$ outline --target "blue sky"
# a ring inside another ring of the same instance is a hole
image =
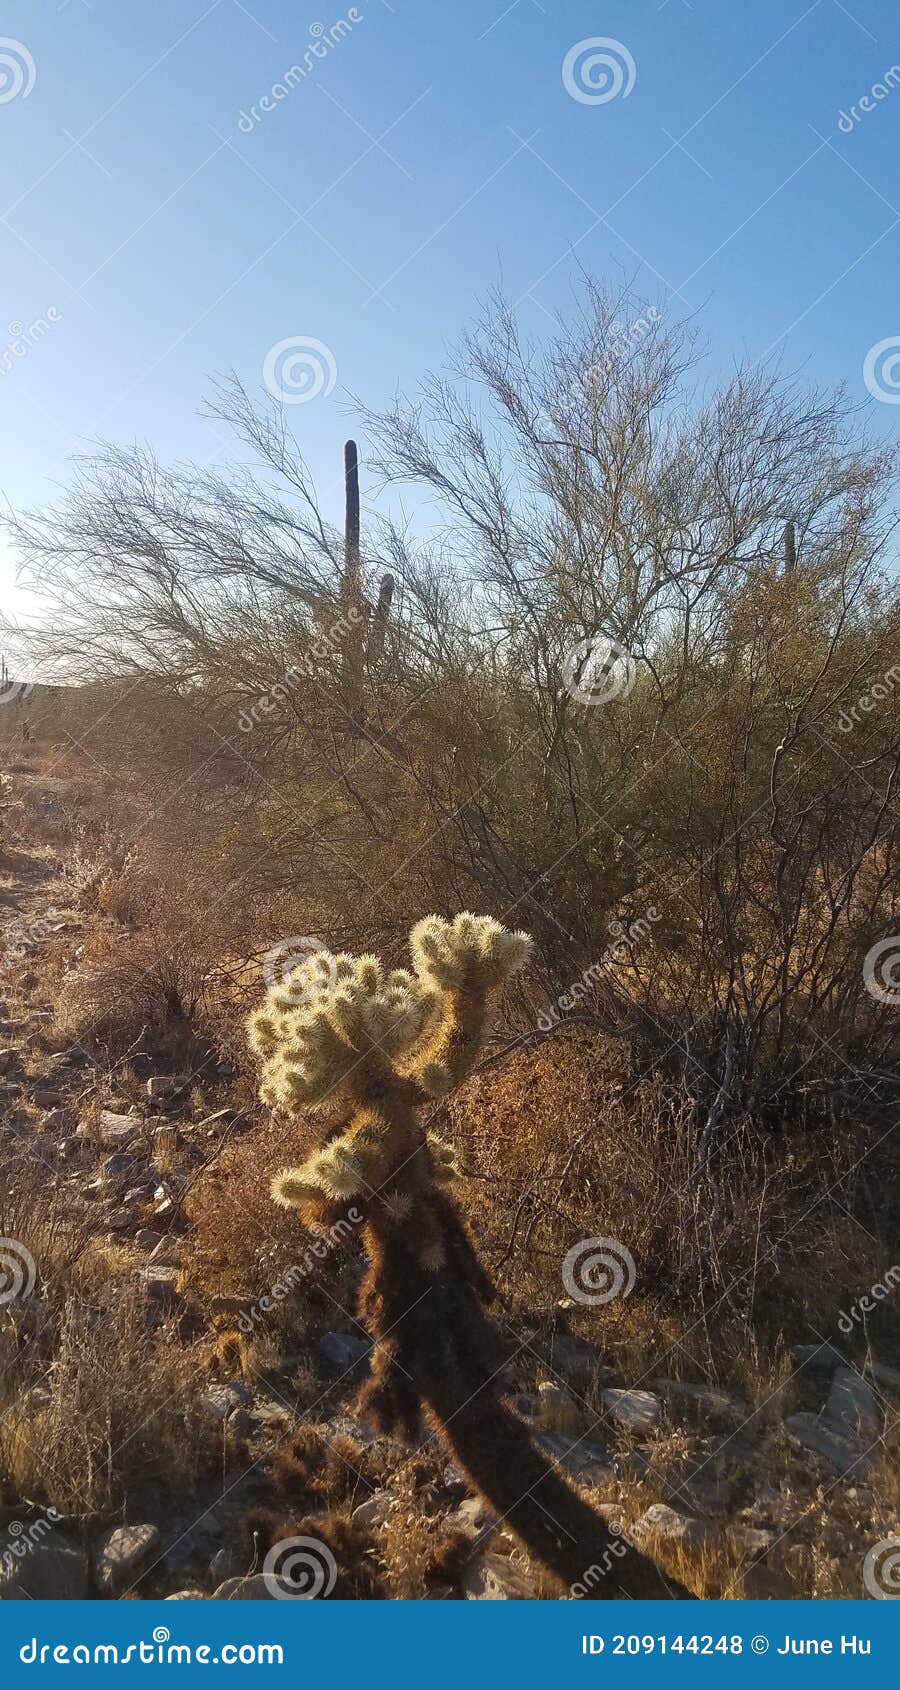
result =
[[[772,356],[824,383],[845,382],[886,438],[896,437],[900,407],[869,397],[862,371],[869,348],[900,337],[900,86],[882,80],[900,61],[900,18],[889,0],[619,1],[483,0],[303,0],[5,0],[0,27],[0,214],[4,231],[0,323],[0,490],[15,505],[44,501],[66,480],[68,459],[95,438],[150,440],[164,457],[222,461],[223,435],[198,413],[212,376],[234,367],[251,388],[261,388],[267,354],[282,342],[316,342],[306,368],[331,390],[290,406],[289,419],[332,513],[339,514],[340,443],[352,427],[352,393],[377,406],[445,358],[488,290],[501,283],[535,336],[571,297],[579,267],[633,285],[667,314],[701,309],[713,372],[744,356]],[[28,609],[13,588],[13,559],[0,539],[0,605]],[[311,67],[268,112],[259,104],[295,63]],[[611,55],[606,79],[591,81],[591,51]],[[310,53],[340,19],[346,26],[320,58]],[[566,86],[566,54],[600,36],[614,46],[576,51]],[[298,373],[276,357],[276,384]],[[881,391],[899,397],[891,366]]]

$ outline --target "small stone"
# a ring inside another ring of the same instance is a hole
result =
[[[537,1417],[546,1428],[569,1433],[578,1433],[582,1425],[582,1415],[578,1405],[569,1391],[563,1387],[551,1381],[544,1381],[538,1385],[539,1399]]]
[[[652,1381],[655,1386],[673,1396],[682,1398],[696,1406],[698,1412],[711,1418],[741,1418],[745,1412],[741,1404],[726,1392],[701,1382],[695,1383],[665,1379]]]
[[[233,1437],[244,1441],[254,1436],[257,1430],[255,1422],[248,1410],[242,1406],[238,1406],[231,1411],[227,1418],[226,1425]]]
[[[38,1084],[32,1092],[32,1100],[36,1108],[46,1111],[55,1110],[61,1103],[61,1094],[57,1088]]]
[[[134,1223],[133,1214],[126,1208],[118,1208],[110,1213],[105,1223],[108,1230],[115,1232],[125,1232],[131,1229]]]
[[[690,1549],[703,1549],[717,1541],[719,1534],[716,1528],[701,1521],[681,1514],[662,1502],[651,1505],[632,1528],[635,1538],[652,1535],[668,1543],[676,1543]]]
[[[78,1114],[76,1109],[64,1107],[52,1107],[44,1116],[42,1123],[43,1128],[52,1131],[68,1134],[76,1131],[78,1124]]]
[[[568,1473],[576,1478],[598,1482],[610,1476],[612,1471],[609,1454],[605,1448],[586,1439],[547,1429],[540,1429],[533,1432],[533,1441],[556,1461]]]
[[[151,1188],[146,1185],[139,1185],[128,1188],[122,1198],[122,1205],[127,1208],[132,1208],[139,1204],[144,1205],[150,1198]]]
[[[169,1097],[189,1084],[191,1076],[183,1075],[177,1076],[155,1076],[148,1079],[147,1084],[147,1094],[150,1101],[158,1101]]]
[[[590,1381],[598,1365],[598,1351],[594,1345],[572,1334],[551,1334],[544,1347],[549,1367],[573,1383],[586,1383]]]
[[[852,1368],[842,1367],[834,1373],[826,1409],[828,1418],[838,1423],[841,1428],[870,1438],[879,1432],[881,1425],[881,1418],[875,1393],[871,1385]]]
[[[104,1542],[97,1557],[96,1570],[98,1584],[108,1595],[118,1595],[133,1581],[160,1543],[160,1530],[153,1523],[117,1527]]]
[[[166,1235],[161,1235],[158,1243],[151,1249],[150,1260],[154,1266],[167,1267],[178,1265],[180,1255],[178,1239]]]
[[[832,1373],[837,1366],[846,1366],[846,1357],[827,1341],[814,1344],[801,1344],[793,1347],[792,1356],[798,1368],[813,1372]]]
[[[650,1392],[638,1389],[604,1389],[601,1393],[602,1399],[617,1423],[626,1430],[639,1434],[647,1434],[656,1428],[662,1421],[662,1409],[658,1398]]]
[[[455,1511],[445,1516],[442,1522],[442,1529],[448,1531],[459,1531],[476,1541],[483,1542],[487,1540],[498,1525],[497,1517],[480,1498],[466,1498]]]
[[[136,1164],[134,1158],[129,1154],[123,1151],[117,1151],[107,1156],[104,1160],[101,1167],[101,1176],[108,1182],[118,1183],[134,1174]]]
[[[60,1532],[50,1529],[33,1542],[33,1547],[0,1580],[0,1600],[84,1600],[89,1594],[87,1559],[81,1550]],[[31,1530],[34,1534],[42,1522],[36,1522]]]
[[[155,1264],[138,1270],[139,1282],[149,1298],[157,1302],[170,1303],[176,1300],[179,1295],[177,1282],[180,1270],[175,1267],[167,1267]]]
[[[728,1511],[732,1504],[736,1485],[726,1472],[717,1474],[710,1466],[702,1467],[691,1473],[679,1488],[680,1497],[686,1506],[703,1514],[714,1514]]]
[[[859,1441],[841,1430],[830,1421],[821,1416],[809,1413],[797,1413],[786,1420],[785,1425],[792,1437],[805,1449],[818,1456],[842,1474],[852,1472],[859,1477],[869,1465],[869,1456]]]
[[[368,1369],[368,1360],[371,1347],[370,1342],[350,1333],[328,1332],[319,1339],[317,1347],[319,1353],[330,1368],[336,1369],[343,1374],[348,1372],[353,1379],[361,1378]]]
[[[0,1074],[7,1075],[22,1070],[22,1057],[18,1049],[14,1047],[0,1048]]]
[[[51,1405],[52,1399],[51,1393],[45,1386],[35,1385],[26,1392],[22,1400],[23,1405],[29,1413],[39,1413]]]
[[[736,1522],[729,1527],[730,1534],[749,1557],[755,1560],[764,1556],[776,1540],[776,1532]]]
[[[211,1558],[208,1570],[210,1580],[220,1586],[223,1581],[239,1579],[247,1576],[247,1557],[241,1552],[236,1544],[230,1543],[218,1549]]]
[[[143,1250],[152,1251],[163,1241],[163,1235],[148,1228],[142,1228],[136,1232],[134,1241],[137,1247]]]
[[[249,1387],[241,1382],[234,1381],[228,1384],[212,1386],[201,1398],[203,1406],[215,1419],[224,1420],[237,1407],[252,1401],[252,1392]]]
[[[229,1107],[224,1107],[203,1118],[197,1123],[197,1129],[224,1125],[235,1117],[235,1111]]]
[[[337,1414],[331,1418],[325,1429],[326,1436],[330,1439],[337,1437],[346,1437],[363,1446],[367,1446],[377,1441],[377,1433],[368,1423],[348,1414]]]
[[[481,1554],[466,1566],[462,1580],[462,1589],[467,1600],[537,1600],[537,1592],[527,1577],[502,1556],[488,1551]]]
[[[383,1519],[389,1508],[392,1500],[391,1493],[385,1490],[378,1490],[367,1498],[354,1509],[351,1516],[351,1520],[354,1524],[369,1527],[376,1525]]]
[[[99,1117],[98,1130],[100,1141],[104,1148],[112,1150],[121,1150],[133,1140],[139,1123],[134,1117],[115,1113],[108,1110],[102,1110]]]
[[[87,1053],[78,1046],[74,1046],[51,1054],[47,1059],[49,1066],[55,1070],[71,1067],[83,1067],[88,1061]]]
[[[233,1577],[225,1580],[213,1593],[213,1600],[263,1600],[274,1599],[264,1574],[255,1574],[248,1577]]]
[[[469,1483],[465,1474],[461,1468],[456,1462],[450,1461],[443,1468],[442,1477],[443,1483],[448,1490],[465,1492],[469,1487]]]

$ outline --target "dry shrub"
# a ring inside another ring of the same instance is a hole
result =
[[[274,1508],[250,1510],[240,1524],[249,1568],[261,1569],[269,1550],[286,1540],[302,1538],[315,1540],[329,1552],[335,1573],[335,1582],[329,1595],[335,1600],[374,1600],[385,1594],[372,1554],[372,1535],[369,1530],[336,1511],[299,1518]],[[272,1575],[289,1581],[291,1576],[289,1551],[282,1560],[275,1556]],[[324,1586],[327,1563],[320,1559],[319,1564]]]
[[[383,1483],[390,1470],[391,1462],[384,1445],[363,1446],[350,1436],[331,1435],[321,1428],[308,1424],[292,1431],[289,1437],[281,1442],[269,1460],[267,1468],[275,1494],[284,1501],[307,1508],[352,1509],[369,1498]]]
[[[51,1302],[64,1295],[90,1243],[93,1227],[88,1213],[73,1209],[71,1202],[49,1181],[46,1162],[27,1146],[5,1139],[3,1143],[3,1174],[0,1189],[0,1235],[9,1245],[11,1263],[18,1264],[23,1287],[31,1283],[37,1299]]]
[[[0,1470],[14,1498],[25,1497],[55,1507],[61,1514],[87,1513],[182,1496],[215,1467],[217,1429],[201,1402],[205,1369],[197,1354],[172,1343],[169,1334],[149,1332],[138,1296],[114,1287],[105,1304],[90,1304],[73,1295],[65,1300],[55,1324],[51,1356],[44,1367],[35,1369],[27,1345],[3,1376],[4,1407],[0,1422]],[[49,1393],[49,1401],[37,1407],[22,1394],[32,1384]]]
[[[196,900],[178,927],[189,956],[170,946],[152,1003],[193,1000],[190,955],[251,954],[263,933],[234,912],[277,908],[276,936],[321,932],[336,947],[392,954],[423,910],[490,909],[534,931],[545,997],[519,1006],[531,1020],[578,987],[579,1012],[621,1039],[631,1058],[672,1069],[710,1126],[701,1154],[745,1112],[861,1132],[897,1105],[897,1016],[865,987],[863,960],[898,922],[896,839],[889,820],[900,776],[899,593],[889,564],[895,535],[896,458],[867,440],[850,405],[751,364],[712,391],[695,386],[692,328],[588,281],[573,321],[539,348],[527,345],[510,310],[498,301],[462,351],[459,385],[436,380],[365,424],[386,479],[412,482],[441,506],[449,528],[420,546],[388,523],[368,524],[363,582],[353,587],[363,635],[328,637],[350,605],[339,536],[318,511],[308,473],[278,414],[259,409],[232,383],[213,402],[257,460],[259,476],[160,465],[147,447],[107,448],[79,467],[63,505],[17,520],[14,538],[50,609],[34,639],[43,662],[88,681],[70,704],[79,737],[151,810],[133,831],[167,895],[193,860]],[[614,641],[630,654],[629,684],[595,707],[597,675],[572,660],[591,641]],[[388,569],[396,586],[386,626],[373,604]],[[616,357],[625,313],[647,330]],[[110,884],[103,897],[124,914],[132,892]],[[152,977],[160,966],[139,953],[129,960]]]
[[[378,1560],[383,1569],[392,1598],[404,1600],[420,1600],[428,1597],[433,1586],[456,1586],[466,1563],[474,1554],[473,1541],[467,1534],[449,1529],[445,1523],[446,1498],[443,1494],[440,1475],[443,1462],[440,1446],[430,1446],[405,1462],[391,1480],[391,1498],[379,1522],[376,1534]]]
[[[343,1327],[351,1323],[346,1312],[355,1306],[354,1283],[358,1272],[351,1230],[332,1245],[327,1238],[320,1240],[299,1225],[296,1215],[272,1204],[269,1187],[275,1172],[301,1158],[310,1141],[310,1126],[300,1122],[258,1129],[227,1147],[217,1162],[202,1174],[188,1195],[185,1206],[190,1228],[186,1239],[185,1282],[203,1304],[217,1297],[241,1298],[254,1305],[256,1317],[251,1342],[264,1341],[288,1349],[322,1324]],[[273,1295],[269,1309],[259,1309],[259,1298],[270,1295],[276,1286],[285,1288],[285,1295]]]
[[[630,1073],[621,1061],[621,1048],[587,1034],[573,1033],[524,1051],[473,1080],[448,1108],[449,1129],[470,1178],[465,1198],[476,1232],[516,1309],[550,1311],[566,1293],[560,1270],[568,1249],[591,1236],[619,1241],[635,1260],[636,1282],[632,1294],[592,1308],[572,1306],[569,1317],[583,1335],[599,1340],[610,1365],[645,1371],[657,1356],[656,1371],[680,1375],[700,1362],[712,1377],[727,1377],[731,1368],[744,1389],[770,1382],[773,1357],[805,1330],[833,1332],[838,1313],[881,1277],[891,1260],[892,1198],[898,1170],[889,1142],[874,1147],[869,1167],[859,1167],[860,1143],[839,1130],[797,1135],[765,1131],[746,1118],[731,1128],[708,1177],[698,1177],[695,1121],[684,1095],[658,1075]]]
[[[192,1066],[199,1014],[204,998],[206,965],[203,953],[179,923],[179,909],[145,910],[145,924],[136,933],[104,926],[89,934],[77,965],[66,977],[58,1008],[60,1022],[74,1038],[104,1046],[112,1056],[120,1056],[138,1046]]]

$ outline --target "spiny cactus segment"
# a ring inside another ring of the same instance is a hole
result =
[[[481,1048],[491,996],[527,961],[532,941],[489,918],[463,913],[449,923],[433,915],[418,923],[410,936],[413,971],[385,972],[374,956],[313,957],[271,990],[250,1023],[250,1040],[262,1060],[262,1097],[287,1111],[314,1108],[336,1098],[348,1118],[298,1167],[281,1170],[271,1186],[274,1202],[295,1208],[310,1226],[335,1222],[348,1202],[359,1205],[368,1269],[360,1291],[359,1312],[374,1340],[371,1370],[358,1407],[384,1429],[416,1436],[423,1409],[491,1506],[565,1585],[581,1577],[584,1567],[605,1558],[616,1571],[593,1595],[672,1595],[653,1564],[632,1550],[622,1567],[608,1527],[532,1445],[525,1424],[509,1412],[497,1388],[503,1360],[483,1306],[495,1295],[450,1193],[458,1172],[453,1149],[422,1127],[420,1108],[461,1082]]]
[[[375,956],[317,953],[271,987],[262,1005],[249,1019],[250,1045],[263,1060],[261,1096],[268,1105],[294,1111],[316,1108],[346,1085],[361,1098],[370,1084],[402,1075],[415,1079],[434,1096],[447,1089],[452,1076],[438,1060],[460,1025],[482,1027],[485,997],[526,962],[531,942],[526,934],[509,932],[491,918],[462,914],[450,924],[433,915],[417,925],[411,937],[414,973],[399,968],[386,973]],[[457,1062],[452,1078],[461,1078]]]

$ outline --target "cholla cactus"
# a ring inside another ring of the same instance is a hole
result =
[[[422,1134],[415,1108],[429,1096],[440,1095],[463,1078],[480,1048],[488,999],[528,958],[531,942],[525,933],[511,933],[491,918],[462,914],[451,924],[433,915],[417,925],[411,936],[414,973],[399,969],[386,973],[376,957],[316,954],[272,988],[249,1024],[251,1044],[263,1060],[261,1095],[268,1104],[289,1110],[316,1109],[327,1103],[346,1103],[351,1111],[349,1125],[298,1168],[283,1170],[272,1184],[273,1200],[285,1206],[319,1206],[355,1200],[378,1203],[387,1223],[405,1227],[419,1237],[419,1260],[436,1272],[446,1260],[439,1227],[429,1209],[428,1191],[449,1185],[455,1174],[454,1154],[447,1146]]]
[[[319,954],[270,990],[250,1022],[250,1040],[262,1061],[262,1098],[288,1112],[338,1103],[347,1118],[301,1166],[282,1170],[271,1184],[274,1202],[297,1209],[310,1225],[333,1223],[350,1201],[361,1209],[368,1271],[361,1289],[360,1314],[375,1339],[372,1370],[361,1404],[386,1431],[401,1426],[412,1438],[424,1408],[476,1485],[536,1555],[569,1586],[602,1556],[614,1571],[591,1594],[665,1596],[672,1593],[653,1564],[631,1550],[625,1560],[604,1523],[534,1450],[524,1423],[506,1410],[495,1385],[503,1363],[483,1307],[494,1295],[450,1194],[459,1172],[452,1148],[424,1129],[419,1110],[464,1080],[479,1052],[492,997],[528,959],[532,940],[488,918],[463,913],[450,923],[429,915],[411,934],[412,971],[385,972],[375,957]]]

